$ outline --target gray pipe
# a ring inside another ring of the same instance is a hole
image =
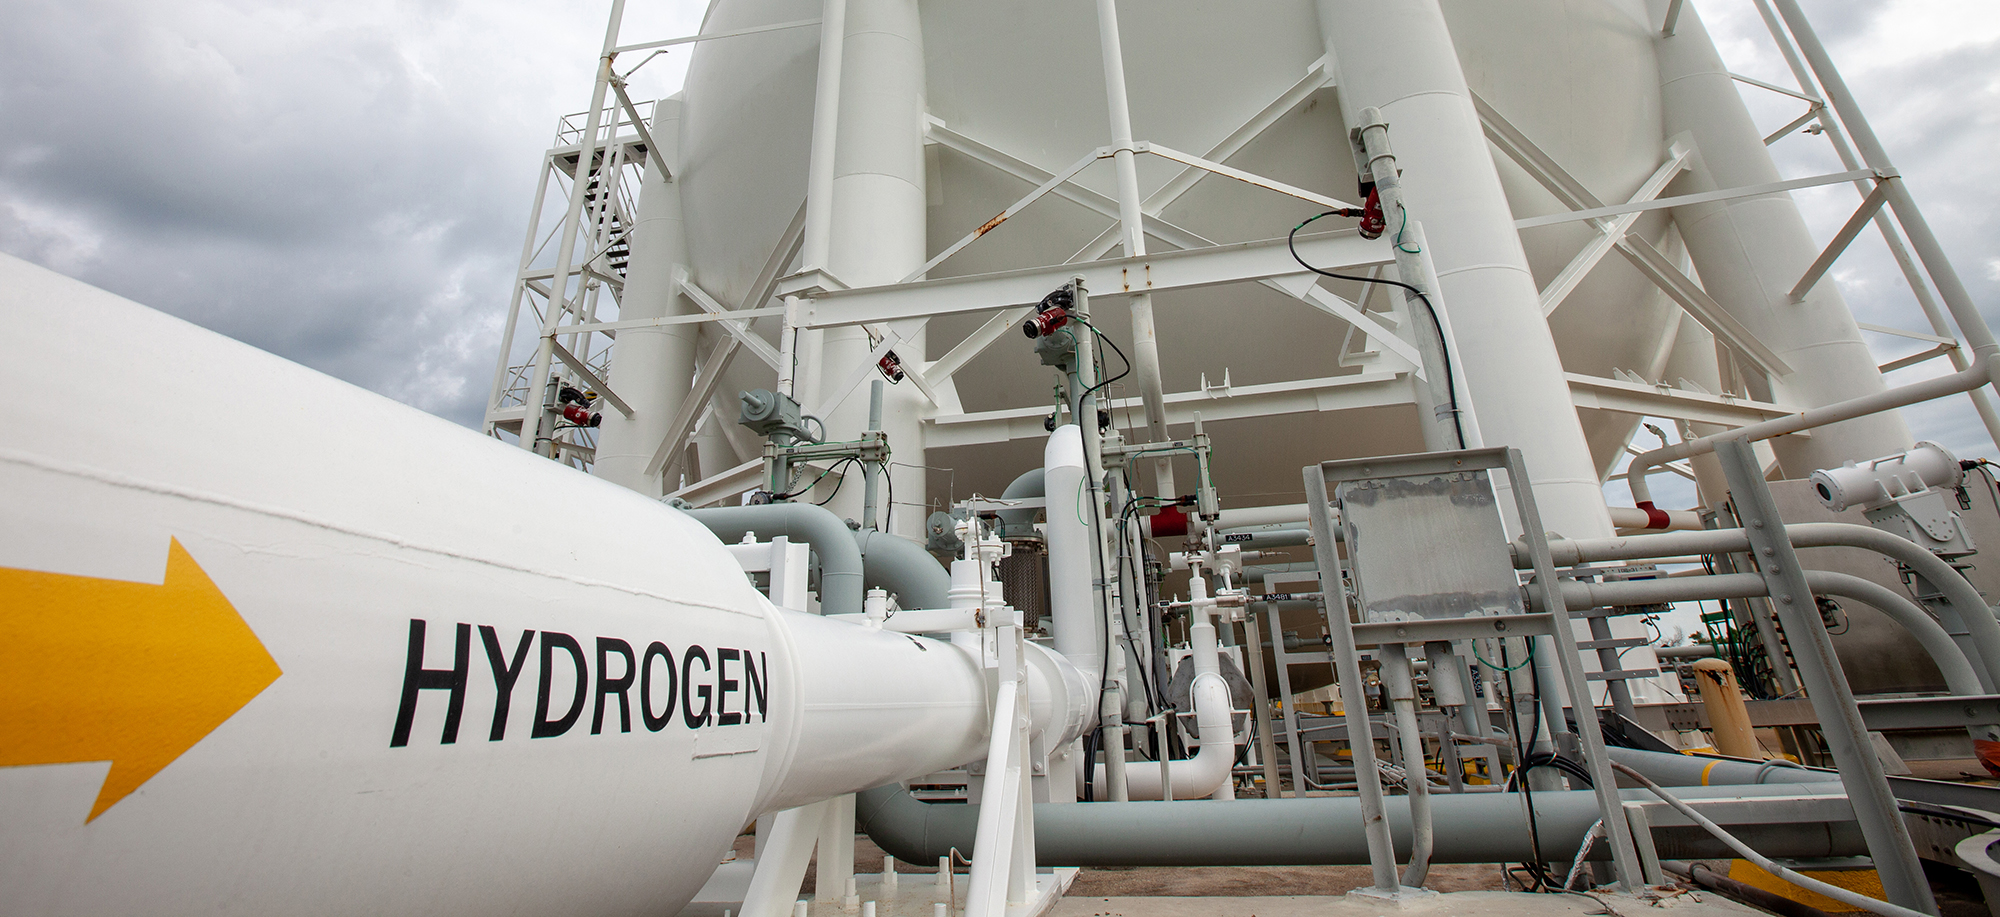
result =
[[[1807,570],[1807,583],[1815,592],[1849,597],[1866,603],[1884,613],[1912,635],[1932,658],[1953,694],[1974,695],[1985,693],[1977,671],[1942,626],[1907,598],[1866,579],[1838,572]],[[1564,602],[1571,607],[1599,607],[1761,596],[1768,594],[1766,582],[1757,574],[1744,573],[1593,583],[1565,581],[1561,584]]]
[[[1301,525],[1295,528],[1259,529],[1230,531],[1222,533],[1226,543],[1239,544],[1247,548],[1302,546],[1309,543],[1311,535],[1310,530]]]
[[[1941,558],[1907,539],[1869,527],[1846,523],[1803,523],[1785,525],[1786,536],[1795,548],[1850,546],[1872,551],[1900,562],[1924,577],[1943,593],[1945,603],[1958,613],[1968,630],[1979,659],[1972,661],[1983,683],[2000,685],[2000,624],[1975,587]],[[1702,554],[1748,553],[1748,538],[1741,528],[1622,537],[1555,541],[1550,544],[1551,554],[1558,565]],[[1522,569],[1530,565],[1525,551],[1516,548],[1515,566]]]
[[[1606,749],[1611,760],[1631,768],[1663,785],[1679,787],[1716,787],[1780,783],[1791,784],[1840,782],[1838,771],[1803,767],[1784,761],[1757,762],[1716,756],[1679,754],[1615,747]]]
[[[1037,467],[1022,473],[1004,489],[1000,499],[1004,500],[1045,497],[1045,480],[1043,468]],[[1001,509],[997,514],[1001,522],[998,533],[1000,537],[1007,538],[1034,534],[1034,520],[1037,510],[1033,508]]]
[[[1034,808],[1036,858],[1042,865],[1071,866],[1297,865],[1364,864],[1370,862],[1357,796],[1234,800],[1119,803],[1040,803]],[[906,862],[932,863],[955,847],[961,854],[973,851],[979,805],[925,804],[893,784],[859,793],[856,802],[857,826],[885,851]],[[1433,813],[1437,826],[1432,863],[1522,862],[1534,858],[1524,798],[1515,792],[1433,795]],[[1814,857],[1863,855],[1867,848],[1853,821],[1738,826],[1731,831],[1772,857]],[[1568,863],[1598,816],[1596,796],[1590,791],[1535,792],[1535,824],[1544,860]],[[1654,829],[1661,857],[1691,860],[1733,856],[1729,849],[1697,827]],[[1825,794],[1826,783],[1690,788],[1680,793],[1684,799]],[[1392,796],[1383,800],[1399,857],[1408,857],[1411,833],[1407,797]],[[1646,790],[1624,792],[1633,801],[1654,801]],[[1593,851],[1594,857],[1608,857],[1601,843]]]
[[[928,551],[908,539],[885,533],[864,529],[852,532],[853,540],[861,556],[864,589],[879,587],[896,596],[900,607],[908,609],[939,609],[949,607],[950,575]]]
[[[1937,665],[1951,694],[1976,695],[1985,693],[1977,672],[1958,645],[1940,624],[1910,599],[1872,581],[1853,575],[1827,571],[1807,570],[1807,581],[1815,593],[1843,596],[1866,603],[1896,621],[1919,642]]]
[[[764,541],[780,536],[807,543],[818,556],[820,567],[820,599],[822,614],[863,614],[863,564],[851,530],[839,517],[822,507],[803,503],[778,503],[762,505],[686,510],[688,515],[708,527],[723,543],[735,543],[751,532]]]

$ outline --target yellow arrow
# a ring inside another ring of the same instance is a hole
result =
[[[0,767],[111,760],[112,765],[86,823],[95,818],[158,773],[269,686],[282,673],[252,630],[176,539],[171,541],[162,585],[0,568]]]

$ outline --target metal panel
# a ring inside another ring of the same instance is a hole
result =
[[[1376,622],[1524,613],[1525,609],[1492,484],[1485,470],[1345,482],[1335,488],[1351,564],[1366,577],[1356,576],[1356,589],[1365,621]]]

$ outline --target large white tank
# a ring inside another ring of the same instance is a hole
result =
[[[1450,4],[1444,5],[1469,85],[1604,199],[1621,201],[1660,165],[1664,149],[1658,77],[1644,3],[1619,1]],[[730,298],[743,295],[805,195],[818,34],[804,28],[701,45],[688,74],[682,145],[690,253],[697,282]],[[945,127],[1051,173],[1109,141],[1097,18],[1090,4],[920,4],[928,112]],[[1135,137],[1201,155],[1299,82],[1326,53],[1314,2],[1297,0],[1245,8],[1189,2],[1147,4],[1123,9],[1122,34]],[[1165,390],[1176,393],[1229,378],[1237,386],[1358,372],[1338,365],[1344,326],[1277,292],[1240,286],[1155,295]],[[1421,449],[1413,409],[1395,406],[1219,424],[1217,471],[1248,502],[1280,502],[1297,491],[1298,467],[1325,459]],[[1658,376],[1679,312],[1636,271],[1611,263],[1591,275],[1551,320],[1566,371],[1607,377],[1614,368]],[[1342,200],[1354,197],[1356,179],[1334,86],[1314,92],[1228,162]],[[1111,221],[1051,195],[929,273],[933,278],[1060,262],[1086,247]],[[926,147],[927,233],[933,253],[989,219],[1033,186],[936,143]],[[1318,207],[1241,183],[1209,176],[1159,215],[1218,243],[1278,237]],[[957,394],[967,412],[1047,404],[1049,377],[1022,341],[1002,340],[960,372]],[[1023,440],[994,447],[932,450],[932,497],[997,490],[1021,468],[1032,466],[1038,442]],[[1594,233],[1577,223],[1530,231],[1522,240],[1538,286],[1547,283]],[[710,32],[815,16],[819,3],[716,2],[702,29]],[[1595,468],[1613,462],[1636,417],[1606,414],[1584,418]],[[1504,158],[1498,172],[1518,217],[1565,208]],[[986,316],[936,318],[930,325],[929,355],[943,354]],[[1157,192],[1179,170],[1156,158],[1140,157],[1141,195]],[[1664,214],[1643,218],[1634,230],[1670,252],[1679,252]],[[1078,182],[1108,197],[1116,193],[1107,160],[1083,172]],[[1106,305],[1098,323],[1117,341],[1131,340],[1122,307]],[[762,384],[758,365],[737,364],[743,387]]]
[[[1669,133],[1690,123],[1662,94],[1661,3],[1646,0],[1441,0],[1447,37],[1463,81],[1600,200],[1623,202],[1666,160]],[[918,0],[849,0],[850,17],[891,16],[903,44],[921,44],[922,67],[882,65],[857,43],[845,67],[842,118],[867,107],[857,86],[899,86],[910,79],[930,123],[1051,173],[1110,141],[1098,17],[1089,3],[951,4]],[[740,299],[804,199],[820,37],[812,27],[746,36],[697,46],[680,124],[681,190],[694,278],[725,300]],[[1587,456],[1569,456],[1577,432],[1560,372],[1612,377],[1612,369],[1662,381],[1680,327],[1680,309],[1618,254],[1606,257],[1563,301],[1544,327],[1509,317],[1505,335],[1469,331],[1457,339],[1490,443],[1524,447],[1540,490],[1545,476],[1579,485],[1548,514],[1570,535],[1590,535],[1603,519],[1567,508],[1610,472],[1638,418],[1588,409],[1580,418]],[[1358,49],[1413,38],[1396,16],[1376,16],[1366,4],[1291,0],[1243,8],[1183,0],[1130,5],[1119,13],[1134,137],[1205,155],[1321,65],[1340,73],[1327,48],[1350,36]],[[1153,295],[1166,393],[1363,372],[1337,358],[1347,326],[1279,292],[1248,284]],[[1215,475],[1227,481],[1235,504],[1286,503],[1298,493],[1298,468],[1339,457],[1422,449],[1416,414],[1408,403],[1220,422]],[[1345,78],[1371,98],[1342,98],[1342,85],[1312,91],[1228,159],[1229,164],[1336,198],[1355,198],[1343,115],[1364,103],[1390,109],[1390,139],[1415,163],[1418,125],[1397,128],[1397,75],[1413,54],[1388,52]],[[982,225],[1033,186],[913,129],[872,127],[837,140],[848,169],[856,149],[901,163],[921,150],[923,216],[876,214],[859,226],[923,225],[928,253]],[[930,271],[930,278],[1052,264],[1101,242],[1113,220],[1059,196],[1048,196]],[[1157,215],[1214,242],[1277,238],[1319,206],[1211,175]],[[898,452],[932,467],[928,498],[995,492],[1034,461],[1038,440],[927,449],[898,435]],[[1000,340],[955,376],[965,412],[1050,405],[1050,375],[1022,340]],[[1526,229],[1503,266],[1545,287],[1597,233],[1583,221]],[[1871,367],[1816,368],[1820,380],[1752,381],[1756,394],[1807,405],[1880,384]],[[710,6],[703,32],[806,19],[821,9],[811,0],[719,0]],[[1669,194],[1711,175],[1762,174],[1723,148],[1741,100],[1722,100],[1694,129],[1731,162],[1695,160]],[[1567,207],[1496,151],[1489,157],[1515,219]],[[1675,261],[1687,252],[1670,212],[1647,212],[1630,229]],[[1744,300],[1723,300],[1747,323],[1781,338],[1794,323],[1754,290]],[[929,325],[930,358],[949,350],[987,316],[942,316]],[[1858,347],[1858,333],[1837,298],[1800,307],[1832,315],[1824,334]],[[1139,156],[1141,196],[1166,187],[1180,166]],[[770,383],[770,371],[740,359],[721,394]],[[1110,200],[1116,192],[1110,159],[1082,171],[1077,182]],[[1098,322],[1115,341],[1132,342],[1122,303],[1108,300]],[[1714,54],[1692,11],[1675,42],[1697,42],[1693,59]],[[1456,319],[1478,329],[1480,296],[1445,302]],[[1508,359],[1545,381],[1509,391]],[[1762,271],[1798,273],[1790,241]],[[1405,174],[1420,201],[1439,176]],[[1864,439],[1906,438],[1892,418]],[[1538,357],[1552,339],[1560,367]],[[1671,56],[1676,81],[1691,54]],[[845,377],[851,366],[827,366],[825,378]]]

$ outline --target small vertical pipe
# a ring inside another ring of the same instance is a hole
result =
[[[1434,830],[1429,797],[1428,774],[1422,735],[1418,726],[1414,680],[1405,644],[1391,644],[1380,647],[1381,671],[1388,693],[1396,726],[1396,741],[1401,751],[1412,826],[1411,858],[1400,882],[1405,887],[1421,887],[1427,876],[1434,839]]]
[[[877,513],[878,491],[881,463],[863,460],[864,480],[864,504],[862,510],[862,529],[867,530],[878,530]],[[870,392],[869,417],[867,430],[872,433],[881,431],[884,384],[883,379],[871,379]]]
[[[1254,719],[1258,737],[1259,751],[1266,784],[1266,797],[1276,799],[1284,796],[1277,764],[1275,742],[1269,714],[1269,696],[1268,679],[1265,673],[1262,643],[1258,618],[1258,609],[1271,609],[1275,615],[1273,606],[1263,603],[1257,603],[1250,606],[1244,620],[1245,642],[1249,657],[1251,679],[1255,698]]]
[[[569,276],[574,261],[576,237],[581,220],[588,183],[599,142],[600,121],[612,71],[613,53],[621,26],[625,0],[613,0],[591,99],[570,192],[570,200],[563,224],[551,286],[550,302],[538,340],[536,356],[528,379],[540,379],[548,376],[554,355],[555,331],[567,309]],[[553,441],[545,449],[540,446],[553,416],[553,397],[525,412],[520,447],[553,458]]]
[[[1121,240],[1125,256],[1134,257],[1146,255],[1142,204],[1137,181],[1133,136],[1115,0],[1098,0],[1097,6],[1104,74],[1117,186]],[[1140,292],[1130,297],[1133,373],[1137,376],[1151,441],[1158,442],[1169,439],[1164,410],[1164,390],[1151,295]],[[1165,498],[1176,496],[1171,463],[1166,457],[1155,460],[1155,495]]]

